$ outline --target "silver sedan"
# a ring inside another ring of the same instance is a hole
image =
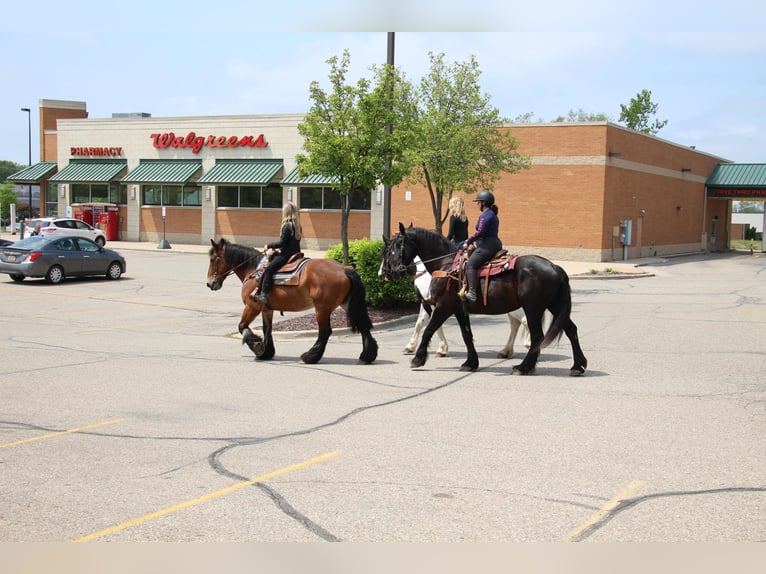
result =
[[[17,242],[10,246],[0,248],[0,273],[8,273],[13,281],[22,281],[28,277],[45,278],[50,284],[59,284],[65,277],[104,276],[108,279],[119,279],[126,270],[126,262],[123,256],[114,250],[106,249],[87,238],[74,236],[62,236],[52,237],[32,236]]]

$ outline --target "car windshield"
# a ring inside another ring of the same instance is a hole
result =
[[[18,241],[13,244],[12,248],[28,249],[32,250],[38,248],[47,242],[48,240],[43,237],[39,236],[31,236],[24,239]]]

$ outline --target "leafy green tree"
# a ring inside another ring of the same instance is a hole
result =
[[[558,116],[553,122],[566,122],[571,123],[601,121],[612,121],[606,113],[588,113],[581,108],[578,110],[570,109],[566,117],[562,116]]]
[[[764,213],[764,202],[760,201],[733,201],[733,211],[736,213]]]
[[[14,185],[8,182],[1,184],[0,187],[0,220],[4,226],[9,221],[10,213],[10,205],[14,204],[18,205],[18,199],[16,194]]]
[[[406,109],[410,100],[408,83],[402,80],[397,70],[388,64],[379,68],[373,68],[374,80],[361,79],[354,85],[347,85],[346,79],[350,58],[348,50],[344,50],[342,58],[333,57],[326,61],[330,66],[329,78],[331,90],[326,92],[316,80],[310,83],[311,108],[297,128],[304,139],[303,149],[306,153],[298,154],[296,158],[300,176],[305,176],[318,174],[332,180],[342,199],[340,232],[343,249],[343,263],[348,265],[348,220],[350,212],[350,194],[358,190],[367,193],[379,185],[398,185],[409,170],[403,160],[404,138],[409,132],[398,129],[410,114]]]
[[[17,164],[13,162],[5,160],[0,160],[0,183],[4,183],[10,175],[19,171],[29,166]]]
[[[514,173],[531,166],[530,158],[517,152],[518,143],[507,130],[498,129],[507,121],[499,115],[499,111],[490,105],[490,96],[482,93],[478,82],[481,72],[474,56],[464,63],[445,64],[444,54],[430,54],[430,70],[421,80],[416,96],[415,115],[409,127],[412,143],[406,154],[406,163],[413,167],[407,180],[423,185],[429,192],[434,219],[434,229],[440,232],[448,213],[446,206],[455,191],[462,190],[469,194],[484,188],[491,188],[502,172]]]
[[[651,101],[651,90],[643,89],[636,97],[631,99],[629,105],[620,104],[621,112],[619,122],[625,122],[626,127],[634,130],[653,135],[657,134],[661,129],[667,125],[668,120],[652,120],[656,115],[658,108],[658,104]]]

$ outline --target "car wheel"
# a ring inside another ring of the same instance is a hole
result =
[[[20,282],[24,280],[25,278],[25,276],[20,274],[10,274],[10,276],[13,281]]]
[[[53,284],[59,284],[64,278],[64,271],[62,267],[57,265],[55,265],[50,268],[46,274],[46,279],[48,283]]]
[[[115,280],[120,278],[122,274],[122,269],[121,265],[117,262],[112,262],[109,266],[106,275],[107,279]]]
[[[99,245],[100,247],[104,247],[106,241],[104,237],[103,236],[99,236],[95,239],[95,243]]]

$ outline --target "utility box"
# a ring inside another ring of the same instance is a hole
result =
[[[620,238],[621,244],[626,246],[631,244],[632,240],[632,220],[620,220]]]

